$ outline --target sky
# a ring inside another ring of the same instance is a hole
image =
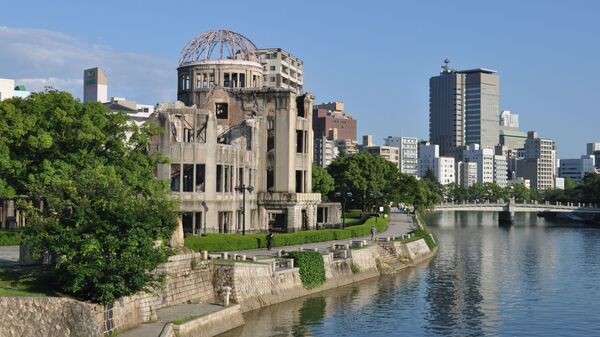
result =
[[[596,104],[599,96],[600,64],[600,1],[425,1],[311,1],[203,1],[111,1],[41,1],[7,1],[0,12],[0,78],[11,78],[33,90],[41,90],[46,86],[68,91],[81,99],[83,69],[97,66],[104,69],[109,81],[109,96],[125,97],[146,104],[176,100],[176,71],[180,52],[187,42],[206,30],[229,29],[245,35],[259,48],[277,47],[285,49],[304,61],[305,90],[314,94],[316,103],[343,100],[346,110],[358,120],[358,135],[371,134],[379,145],[389,135],[428,138],[428,79],[438,74],[445,57],[450,58],[451,67],[462,69],[481,67],[497,70],[501,84],[501,110],[509,110],[520,115],[521,130],[537,130],[541,137],[556,140],[559,158],[576,158],[585,153],[585,143],[600,140],[600,105]]]

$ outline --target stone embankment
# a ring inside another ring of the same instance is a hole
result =
[[[124,335],[136,336],[135,332],[156,322],[164,308],[187,303],[212,303],[223,304],[229,296],[229,306],[195,317],[193,312],[186,313],[188,320],[178,325],[174,323],[160,324],[157,332],[145,332],[139,336],[156,336],[169,337],[204,336],[209,337],[223,332],[224,327],[234,328],[244,323],[242,313],[262,307],[386,274],[393,273],[401,269],[413,266],[430,258],[435,254],[422,239],[403,244],[391,239],[380,239],[367,246],[361,241],[346,245],[334,245],[326,252],[322,252],[326,277],[325,283],[313,289],[305,289],[300,278],[299,268],[294,267],[291,260],[276,257],[254,261],[228,260],[220,259],[206,260],[207,254],[189,254],[173,256],[156,271],[167,275],[166,285],[152,294],[140,294],[118,300],[113,305],[105,306],[87,303],[65,298],[26,298],[10,297],[0,298],[0,312],[8,313],[0,323],[0,337],[27,336],[63,336],[84,337],[106,336],[111,333],[133,329]],[[229,322],[224,325],[218,322]]]

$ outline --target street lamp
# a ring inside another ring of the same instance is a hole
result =
[[[345,228],[345,216],[344,218],[345,209],[346,197],[352,197],[352,193],[351,192],[347,192],[343,193],[341,192],[337,192],[336,191],[335,196],[339,198],[340,196],[342,199],[342,218],[343,222],[342,224],[342,228]]]
[[[245,227],[246,229],[245,222],[245,205],[246,191],[250,192],[250,193],[254,190],[253,186],[247,186],[243,184],[240,186],[235,187],[235,191],[242,192],[243,196],[242,213],[243,226],[242,229],[242,234],[245,235]]]

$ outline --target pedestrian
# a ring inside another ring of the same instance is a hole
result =
[[[267,243],[267,248],[270,252],[272,245],[273,237],[273,233],[271,232],[269,232],[266,237]]]
[[[372,225],[370,229],[371,239],[372,241],[374,238],[374,236],[376,232],[376,229],[374,225]]]

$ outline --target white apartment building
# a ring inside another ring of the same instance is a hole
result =
[[[529,131],[527,141],[526,139],[524,150],[524,158],[517,161],[517,177],[522,177],[531,181],[531,187],[538,190],[543,190],[555,187],[556,179],[556,157],[555,144],[553,140],[539,138],[537,132],[533,131]]]
[[[494,155],[494,175],[493,179],[494,183],[495,183],[501,187],[506,187],[508,178],[508,162],[506,157],[501,155]]]
[[[420,177],[424,177],[429,169],[432,171],[434,175],[441,184],[446,184],[455,183],[456,179],[455,174],[455,162],[453,157],[439,157],[439,145],[426,143],[419,146],[418,167]]]
[[[335,140],[329,140],[325,137],[320,137],[314,139],[314,158],[315,164],[323,167],[327,167],[337,158],[339,154],[339,150]]]
[[[414,137],[395,137],[389,136],[383,140],[386,146],[393,146],[399,148],[399,168],[401,173],[414,176],[416,177],[418,174],[418,139]]]
[[[506,157],[494,154],[494,150],[489,148],[480,148],[478,144],[467,145],[467,149],[463,153],[463,160],[466,162],[473,162],[477,163],[477,183],[495,183],[502,187],[508,186],[507,185],[508,165]]]
[[[258,49],[259,60],[263,68],[263,85],[267,87],[290,89],[294,90],[296,94],[303,94],[303,61],[302,61],[288,52],[280,48],[267,48],[265,49]]]

